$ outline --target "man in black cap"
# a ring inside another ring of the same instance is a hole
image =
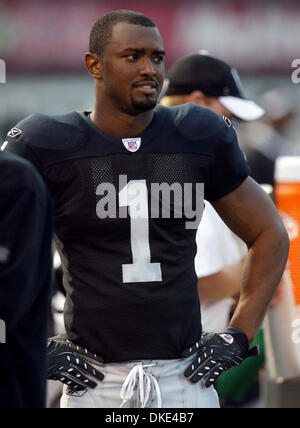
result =
[[[1,371],[0,390],[0,408],[45,408],[46,384],[46,350],[48,327],[48,311],[50,304],[50,285],[52,262],[52,222],[50,198],[42,179],[30,163],[9,153],[0,150],[0,320],[0,367]],[[10,131],[10,138],[14,139],[23,133],[20,129],[15,128]]]
[[[239,76],[236,70],[221,60],[207,55],[200,52],[185,57],[178,61],[170,70],[168,74],[168,85],[165,96],[161,100],[161,105],[173,106],[190,102],[209,108],[217,113],[230,119],[234,116],[242,120],[250,121],[258,119],[264,114],[264,110],[252,101],[245,98],[243,92]]]
[[[206,208],[197,232],[197,253],[195,261],[196,272],[198,277],[198,290],[201,303],[201,317],[203,331],[221,331],[228,324],[233,305],[240,292],[241,276],[245,261],[246,249],[241,242],[224,223],[210,204],[206,200],[205,204]],[[182,58],[171,67],[166,82],[166,94],[161,100],[161,104],[168,106],[174,106],[190,102],[202,106],[209,108],[216,113],[229,119],[236,117],[243,120],[252,121],[258,119],[264,114],[264,110],[252,101],[245,98],[243,94],[241,82],[237,71],[226,63],[214,57],[210,56],[204,51]],[[245,387],[239,387],[239,394],[246,397],[247,389],[253,378],[253,370],[250,371],[250,379],[245,380],[246,374],[243,372]],[[232,378],[231,371],[227,377],[222,376],[217,385],[217,389],[221,397],[225,397],[219,392],[224,390],[222,385],[227,382]],[[260,364],[255,360],[251,359],[248,363],[256,368]],[[232,387],[238,387],[235,383]]]
[[[258,119],[264,114],[264,110],[252,101],[245,98],[242,91],[241,81],[236,70],[220,59],[207,55],[206,51],[200,51],[200,53],[192,54],[181,59],[172,66],[168,74],[166,94],[159,103],[166,106],[175,106],[190,102],[211,109],[216,113],[229,119],[234,116],[247,121]],[[206,200],[206,211],[203,217],[197,236],[198,249],[206,248],[202,255],[196,258],[196,270],[201,283],[199,289],[203,310],[205,301],[213,302],[234,296],[239,293],[241,266],[239,251],[235,249],[241,246],[236,243],[231,232],[219,218]],[[233,256],[229,257],[231,247]],[[212,255],[208,254],[211,247]]]

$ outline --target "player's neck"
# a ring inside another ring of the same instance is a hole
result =
[[[136,116],[132,116],[125,113],[119,112],[113,112],[108,109],[103,109],[102,104],[101,106],[96,104],[94,111],[91,113],[90,117],[91,121],[103,131],[110,135],[117,137],[121,137],[126,138],[135,136],[139,135],[147,129],[153,118],[153,110],[148,111],[140,114]]]

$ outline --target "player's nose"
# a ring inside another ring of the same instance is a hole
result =
[[[144,57],[141,62],[140,65],[140,74],[143,75],[154,76],[157,74],[157,70],[156,67],[151,58],[147,57]]]

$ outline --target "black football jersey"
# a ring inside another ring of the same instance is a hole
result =
[[[66,293],[65,320],[67,333],[70,340],[104,357],[106,362],[117,362],[147,359],[173,359],[182,357],[182,351],[200,338],[202,331],[194,261],[196,250],[196,225],[204,206],[204,199],[211,201],[217,200],[240,186],[249,174],[248,164],[238,145],[235,132],[230,123],[209,110],[192,104],[169,108],[158,106],[151,124],[142,134],[130,139],[111,136],[102,131],[89,120],[87,113],[74,112],[59,116],[33,115],[19,123],[9,134],[7,149],[29,159],[42,174],[51,192],[54,204],[56,246],[62,258]]]

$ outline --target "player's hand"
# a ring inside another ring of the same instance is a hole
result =
[[[246,358],[259,355],[259,349],[257,346],[249,350],[249,343],[246,335],[239,329],[230,326],[222,333],[204,333],[200,341],[184,352],[183,356],[186,357],[192,355],[198,351],[196,358],[186,370],[184,374],[191,382],[195,383],[204,378],[206,388],[214,385],[219,376],[225,371],[242,363]]]
[[[93,367],[84,357],[92,358],[100,362],[104,361],[96,355],[92,354],[86,350],[69,342],[64,335],[61,335],[50,338],[48,342],[47,353],[48,360],[47,379],[56,380],[66,384],[69,388],[75,392],[86,392],[88,387],[94,389],[98,384],[90,377],[103,381],[104,375]]]

